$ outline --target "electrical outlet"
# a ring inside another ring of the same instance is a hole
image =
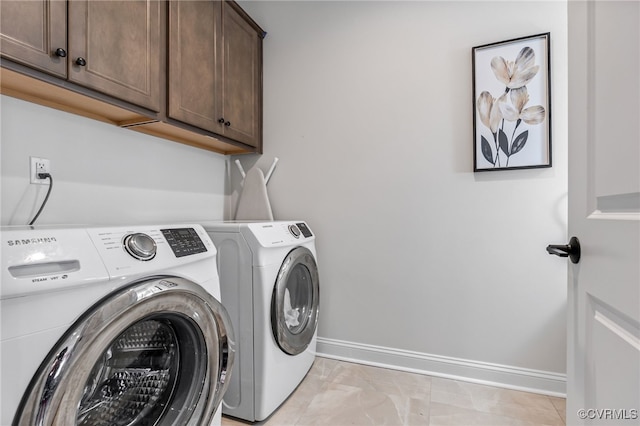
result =
[[[46,178],[42,179],[38,177],[38,174],[43,173],[50,173],[50,160],[42,158],[36,157],[30,157],[30,182],[33,184],[47,184],[50,180]]]

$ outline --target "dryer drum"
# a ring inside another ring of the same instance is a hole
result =
[[[14,421],[15,425],[59,426],[78,425],[106,426],[191,425],[209,424],[228,385],[228,376],[234,360],[234,340],[227,312],[217,300],[197,284],[180,278],[151,278],[131,285],[104,298],[87,311],[63,336],[42,364],[28,387]]]
[[[290,355],[296,355],[302,353],[311,342],[315,333],[317,326],[319,306],[319,281],[317,265],[313,255],[310,250],[304,247],[296,247],[286,256],[278,273],[274,287],[271,304],[271,320],[274,337],[279,347],[286,353]]]

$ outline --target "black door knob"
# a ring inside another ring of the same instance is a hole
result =
[[[572,263],[576,264],[580,261],[581,252],[580,243],[577,237],[573,236],[570,240],[568,245],[548,245],[546,249],[549,254],[555,255],[561,257],[569,257]]]
[[[55,55],[59,57],[66,57],[67,55],[66,50],[62,48],[57,48],[55,51]]]
[[[217,121],[219,122],[217,123],[224,124],[225,120],[222,116],[221,119],[220,117]]]
[[[223,124],[227,127],[228,127],[232,124],[228,121],[227,121]]]
[[[84,58],[80,57],[78,57],[75,62],[77,65],[82,66],[86,66],[86,60]]]

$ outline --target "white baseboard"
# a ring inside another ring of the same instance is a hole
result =
[[[566,375],[558,373],[523,368],[436,355],[358,343],[318,337],[317,342],[317,356],[415,373],[464,381],[547,395],[561,397],[566,397]]]

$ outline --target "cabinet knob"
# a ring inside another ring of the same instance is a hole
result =
[[[78,57],[75,62],[77,66],[86,66],[86,60],[83,58],[82,57]]]
[[[219,122],[217,123],[224,124],[225,121],[223,117],[219,118],[217,121]]]
[[[66,50],[62,48],[57,48],[55,51],[55,55],[63,58],[67,56]]]
[[[228,121],[227,121],[223,124],[227,127],[230,127],[231,123]]]

